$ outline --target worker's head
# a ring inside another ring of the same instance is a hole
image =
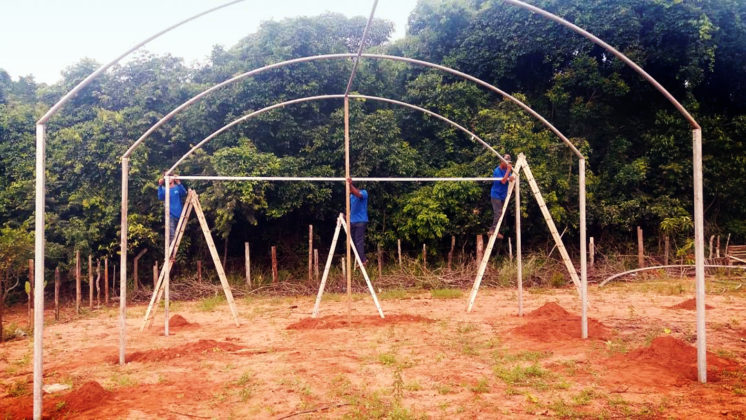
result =
[[[512,163],[510,154],[506,154],[502,156],[504,160],[501,160],[500,167],[502,169],[506,169],[508,164]]]

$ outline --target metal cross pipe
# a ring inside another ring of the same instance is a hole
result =
[[[171,179],[202,181],[253,181],[276,182],[345,182],[345,177],[300,177],[278,176],[192,176],[172,175]],[[496,178],[490,177],[351,177],[351,181],[364,182],[494,182]]]
[[[350,90],[354,79],[355,78],[360,59],[365,43],[368,33],[370,27],[373,20],[376,8],[377,8],[378,0],[374,0],[374,2],[369,18],[365,27],[363,33],[361,40],[359,49],[357,55],[354,60],[353,68],[345,90],[345,96],[349,95]]]

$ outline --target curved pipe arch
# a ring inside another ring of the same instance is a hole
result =
[[[254,117],[272,110],[294,104],[319,100],[332,99],[344,99],[346,96],[350,98],[383,102],[410,108],[421,112],[441,120],[469,135],[472,139],[476,140],[493,153],[503,162],[508,163],[499,152],[474,133],[457,123],[437,113],[415,105],[392,99],[374,96],[354,94],[334,94],[330,95],[319,95],[295,99],[271,105],[262,109],[252,112],[236,119],[217,130],[202,140],[194,146],[173,165],[167,172],[170,175],[186,159],[208,142],[229,129]]]
[[[354,58],[357,54],[347,53],[303,57],[272,64],[240,74],[215,85],[201,92],[177,107],[148,129],[125,153],[122,157],[127,159],[134,151],[147,137],[177,114],[209,94],[223,87],[248,77],[257,75],[271,69],[280,68],[292,64],[322,60],[348,58]],[[441,70],[471,81],[489,89],[514,103],[533,116],[554,133],[572,150],[579,159],[586,159],[567,137],[542,116],[520,100],[495,86],[470,75],[448,67],[424,61],[405,57],[377,54],[361,54],[365,58],[382,59],[410,63]]]

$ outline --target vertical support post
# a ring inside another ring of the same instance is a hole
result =
[[[644,268],[645,264],[644,257],[644,250],[643,231],[641,227],[637,225],[637,233],[638,255],[638,267],[640,268]]]
[[[517,274],[518,300],[518,315],[523,317],[523,294],[522,271],[522,243],[521,220],[521,210],[520,187],[520,173],[516,172],[514,175],[515,179],[514,183],[515,203],[515,215],[516,237],[516,252]]]
[[[705,281],[704,236],[703,219],[704,215],[703,200],[702,147],[702,137],[701,128],[693,129],[693,145],[694,211],[695,233],[695,258],[696,298],[697,319],[696,323],[697,329],[697,354],[698,378],[701,383],[707,383],[706,338],[705,309]]]
[[[383,256],[382,252],[381,243],[377,244],[377,254],[378,274],[379,278],[382,277],[382,272]]]
[[[448,255],[448,259],[447,264],[448,270],[451,270],[454,251],[455,249],[455,242],[456,238],[452,234],[451,239],[451,246]]]
[[[171,176],[167,173],[164,177],[165,190],[164,211],[165,216],[164,223],[165,232],[164,233],[164,253],[165,257],[164,262],[164,293],[164,314],[165,318],[164,327],[164,335],[169,337],[169,323],[170,289],[170,266],[171,262],[170,241],[170,186]]]
[[[202,281],[202,262],[203,261],[199,260],[197,262],[197,278],[199,283],[203,282]]]
[[[721,258],[720,249],[721,239],[720,235],[717,235],[716,248],[716,258]]]
[[[272,278],[272,282],[274,285],[277,281],[278,273],[277,261],[276,246],[272,246],[271,249],[271,260]]]
[[[76,267],[75,271],[76,281],[76,314],[80,314],[81,296],[81,268],[80,251],[76,249]]]
[[[590,237],[589,240],[589,249],[590,267],[594,267],[595,259],[595,248],[594,237]]]
[[[668,235],[665,235],[664,240],[664,265],[668,265],[669,264],[670,246],[670,239]]]
[[[33,416],[35,420],[41,419],[42,415],[43,353],[44,293],[45,239],[45,137],[45,125],[37,124],[36,129],[35,198],[35,271],[34,285],[37,292],[35,296],[35,316],[33,362]]]
[[[250,258],[250,249],[249,242],[245,242],[245,277],[246,283],[248,290],[251,290],[251,281]]]
[[[153,280],[154,290],[156,287],[159,275],[158,261],[157,260],[154,262],[153,271]]]
[[[708,259],[712,259],[713,253],[713,244],[715,236],[716,235],[711,235],[709,240],[709,244]]]
[[[484,249],[483,236],[480,234],[476,236],[476,259],[477,263],[482,260],[483,256],[483,247]]]
[[[319,282],[319,254],[318,249],[314,249],[314,275],[315,281]]]
[[[128,216],[129,206],[129,158],[122,157],[122,211],[121,222],[119,262],[119,365],[124,367],[125,359],[125,349],[127,346],[127,237],[129,230]],[[134,284],[137,291],[137,257],[134,266],[135,273]],[[138,257],[142,256],[147,250],[141,251]]]
[[[341,266],[343,278],[347,279],[346,278],[347,266],[346,267],[345,257],[341,257]]]
[[[89,254],[88,263],[88,268],[89,290],[89,309],[92,310],[93,308],[94,284],[93,273],[93,268],[92,255]]]
[[[350,195],[351,191],[350,186],[350,134],[349,97],[345,95],[344,102],[344,122],[345,176],[346,180],[345,187],[345,206],[346,210],[345,217],[346,226],[351,226],[350,214],[351,210]],[[346,229],[346,277],[348,316],[351,314],[351,305],[352,301],[351,288],[352,268],[351,245],[351,229]]]
[[[426,244],[423,243],[422,249],[423,267],[425,269],[427,269],[427,255]]]
[[[309,224],[308,247],[308,280],[310,284],[313,280],[313,225]]]
[[[35,300],[34,287],[35,276],[34,273],[34,259],[28,259],[28,278],[29,288],[27,294],[27,317],[28,327],[33,330],[34,321],[33,304],[31,302]]]
[[[402,259],[401,244],[401,240],[399,239],[397,239],[397,246],[398,260],[399,266],[401,269],[402,265]]]
[[[510,237],[508,237],[508,244],[509,260],[512,264],[513,258],[513,253],[512,242]]]
[[[105,257],[104,262],[104,297],[105,305],[108,305],[109,301],[109,278],[108,261],[108,257]]]
[[[581,335],[583,339],[588,339],[588,319],[587,314],[588,304],[587,263],[587,251],[586,247],[587,243],[586,234],[586,163],[585,159],[579,159],[579,207],[580,241],[581,298],[582,311],[581,320]]]
[[[54,308],[55,320],[58,321],[59,319],[59,302],[60,276],[59,267],[56,266],[54,276]]]

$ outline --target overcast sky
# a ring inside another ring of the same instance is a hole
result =
[[[102,64],[111,60],[140,41],[180,20],[228,1],[224,0],[0,0],[0,66],[14,78],[32,74],[38,82],[52,83],[60,79],[60,71],[85,57],[92,58]],[[147,45],[145,49],[158,53],[168,53],[185,58],[187,64],[204,59],[209,55],[213,45],[218,44],[229,47],[246,35],[255,31],[262,21],[299,16],[313,16],[329,11],[341,13],[347,16],[369,16],[373,0],[246,0],[178,28]],[[403,37],[408,14],[413,10],[417,0],[379,0],[376,17],[393,21],[396,25],[394,38]]]

